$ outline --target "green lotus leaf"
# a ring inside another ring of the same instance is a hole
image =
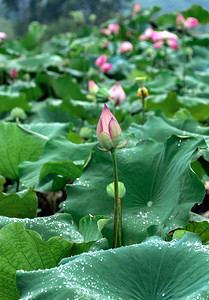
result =
[[[18,171],[18,166],[21,162],[26,160],[31,161],[36,160],[39,156],[47,141],[47,138],[45,137],[22,128],[15,123],[8,123],[2,122],[0,125],[0,155],[1,159],[0,164],[0,174],[10,179],[14,179],[15,180],[19,178]]]
[[[175,240],[171,242],[166,242],[157,237],[153,237],[141,244],[118,248],[117,249],[84,254],[77,256],[72,259],[66,259],[67,263],[56,268],[49,270],[29,272],[17,272],[17,284],[22,300],[31,299],[55,299],[59,300],[66,299],[110,299],[114,300],[129,299],[163,299],[167,300],[172,299],[189,299],[193,300],[198,299],[207,299],[209,296],[208,284],[209,276],[208,272],[209,264],[209,251],[207,247],[202,245],[199,239],[195,234],[189,233],[181,241]]]
[[[21,164],[19,168],[20,180],[25,186],[34,188],[36,190],[43,192],[47,192],[53,190],[58,190],[64,187],[66,183],[79,177],[82,173],[84,163],[90,154],[91,150],[95,143],[75,144],[71,142],[64,138],[61,137],[58,139],[49,140],[46,145],[41,155],[38,160],[34,162],[26,161]]]
[[[20,192],[8,194],[0,192],[0,215],[3,216],[10,217],[27,218],[32,218],[36,216],[37,215],[38,201],[36,194],[33,190],[24,190]]]
[[[135,147],[119,150],[116,152],[119,176],[119,181],[123,182],[126,188],[126,196],[122,199],[123,221],[123,236],[125,245],[142,241],[148,235],[147,230],[150,226],[155,225],[160,228],[160,234],[164,237],[169,231],[179,227],[185,227],[189,219],[189,211],[195,203],[201,203],[204,197],[205,191],[204,187],[190,167],[190,162],[199,147],[205,147],[205,143],[192,138],[181,138],[176,136],[172,136],[164,143],[155,143],[148,140],[144,140],[138,143]],[[76,222],[88,214],[97,215],[103,214],[111,219],[104,230],[104,235],[111,241],[113,234],[113,221],[114,201],[106,194],[106,186],[113,181],[113,171],[111,154],[102,152],[95,148],[90,162],[79,179],[75,181],[73,185],[67,186],[68,199],[61,204],[61,210],[71,213]]]

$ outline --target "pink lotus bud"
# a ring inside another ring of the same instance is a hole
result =
[[[117,34],[119,33],[119,25],[117,24],[110,24],[109,23],[108,28],[112,33]]]
[[[154,47],[154,49],[158,49],[162,47],[164,43],[162,42],[164,41],[157,41],[159,42],[155,42]]]
[[[0,32],[0,39],[4,39],[7,38],[7,34],[3,32]]]
[[[91,94],[96,94],[98,92],[99,88],[96,83],[92,80],[88,82],[88,86],[89,92],[93,93]]]
[[[177,40],[171,39],[167,41],[169,47],[174,50],[178,50],[178,45],[176,41]]]
[[[105,73],[109,71],[111,68],[112,70],[113,65],[110,63],[105,63],[100,66],[100,71],[105,72]]]
[[[107,151],[115,149],[120,149],[126,145],[128,141],[128,140],[119,146],[118,145],[121,139],[121,129],[116,119],[113,114],[109,111],[108,107],[104,103],[104,107],[97,126],[97,137],[99,142],[102,146],[104,149],[98,148],[104,151]]]
[[[124,41],[119,49],[119,52],[123,53],[128,52],[133,50],[133,46],[129,41],[125,41],[125,43]]]
[[[18,72],[16,68],[12,69],[12,71],[10,73],[10,78],[12,79],[16,79],[18,76]]]
[[[134,6],[133,10],[135,10],[133,11],[137,13],[140,12],[141,8],[139,4],[140,3],[135,3]]]
[[[101,29],[100,32],[101,33],[106,34],[104,35],[108,36],[112,33],[111,32],[109,29],[103,28],[105,29]]]
[[[117,83],[109,90],[111,98],[113,99],[115,106],[119,106],[120,105],[125,101],[126,97],[126,95],[122,87],[119,82],[115,82]]]
[[[187,18],[184,24],[185,28],[188,29],[189,29],[193,27],[198,27],[199,25],[199,23],[197,19],[192,17],[188,17],[190,18]]]
[[[101,67],[105,62],[106,64],[107,58],[108,57],[104,54],[101,55],[101,56],[96,59],[95,64],[97,67]]]
[[[179,25],[184,24],[185,20],[183,16],[181,14],[177,14],[176,22],[178,26]]]

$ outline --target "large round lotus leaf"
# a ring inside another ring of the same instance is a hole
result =
[[[141,241],[147,236],[147,230],[151,225],[155,225],[159,226],[161,234],[163,235],[173,229],[185,226],[189,220],[189,211],[195,203],[199,203],[203,200],[205,192],[204,187],[190,167],[190,163],[191,159],[198,147],[205,146],[204,141],[198,141],[193,138],[181,138],[176,136],[172,136],[164,143],[155,143],[148,140],[144,140],[140,142],[133,148],[118,150],[116,154],[119,174],[119,180],[125,184],[126,190],[126,196],[122,198],[123,222],[123,232],[124,244],[128,244]],[[68,199],[62,203],[62,210],[70,213],[76,221],[89,214],[96,215],[105,215],[111,219],[104,230],[104,235],[111,241],[113,234],[113,220],[114,200],[108,197],[106,190],[106,186],[113,181],[113,171],[111,154],[102,152],[95,147],[91,161],[84,171],[80,179],[76,180],[74,184],[67,187]]]
[[[82,255],[69,259],[69,262],[56,268],[49,270],[26,272],[17,272],[17,284],[22,300],[31,299],[42,300],[57,299],[55,300],[72,299],[88,299],[135,300],[159,300],[163,299],[167,300],[174,299],[182,300],[189,299],[208,299],[209,295],[208,283],[209,279],[209,251],[206,246],[202,246],[198,237],[191,233],[185,236],[181,241],[175,240],[169,243],[163,241],[159,238],[153,237],[141,244],[118,248],[114,250],[101,251]]]
[[[192,136],[198,139],[204,139],[209,146],[209,127],[203,127],[197,122],[193,120],[175,119],[170,119],[166,117],[163,113],[158,113],[157,116],[151,116],[148,120],[143,126],[133,123],[129,130],[130,132],[134,132],[135,136],[140,139],[145,139],[152,138],[160,142],[164,142],[167,138],[173,134],[181,136]]]

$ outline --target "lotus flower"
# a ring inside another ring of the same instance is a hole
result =
[[[95,64],[97,67],[101,67],[105,62],[106,64],[107,58],[108,57],[104,54],[101,55],[101,56],[96,59]]]
[[[111,88],[109,92],[110,92],[110,95],[114,102],[115,106],[119,106],[120,105],[125,101],[126,97],[126,95],[122,87],[119,82],[115,82],[117,83]]]
[[[92,80],[88,82],[88,87],[89,91],[93,94],[96,94],[98,92],[99,88],[96,83]]]
[[[108,28],[111,32],[111,33],[118,34],[119,32],[119,27],[121,27],[117,24],[110,24],[109,23]]]
[[[5,39],[7,36],[8,35],[4,32],[0,32],[0,39]]]
[[[12,69],[12,71],[10,73],[10,78],[12,79],[16,79],[18,76],[18,72],[16,68]]]
[[[192,17],[188,17],[186,20],[181,14],[178,14],[176,20],[177,25],[182,25],[187,29],[189,29],[193,27],[198,27],[199,25],[199,23],[197,19]]]
[[[137,13],[140,12],[141,8],[139,4],[140,3],[135,3],[134,6],[133,10],[135,10],[133,11]]]
[[[188,17],[185,22],[184,25],[186,29],[189,29],[193,27],[198,27],[199,25],[199,23],[197,19],[192,17]]]
[[[100,33],[102,33],[106,35],[107,36],[109,36],[111,33],[112,32],[108,29],[104,28],[100,30]]]
[[[113,65],[110,63],[105,63],[100,66],[100,71],[105,72],[105,73],[109,71],[111,68],[112,70]]]
[[[124,41],[121,45],[120,49],[119,47],[119,52],[123,53],[128,52],[133,50],[133,45],[128,41]]]
[[[121,129],[117,121],[114,116],[109,110],[106,104],[105,104],[101,115],[97,126],[97,137],[99,142],[102,146],[105,149],[99,148],[99,149],[103,151],[107,151],[115,149],[120,149],[124,147],[127,144],[128,140],[119,146],[117,145],[120,143],[121,137]]]

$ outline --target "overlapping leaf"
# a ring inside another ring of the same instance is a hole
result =
[[[154,237],[141,244],[110,250],[80,255],[55,269],[31,272],[17,272],[17,285],[21,295],[21,299],[26,300],[30,296],[31,299],[47,299],[56,298],[57,300],[66,299],[110,299],[114,300],[129,299],[194,299],[206,299],[209,297],[208,284],[209,276],[208,272],[209,264],[209,252],[207,247],[201,245],[199,238],[195,235],[190,233],[186,235],[183,239],[179,241],[165,242],[158,238]]]

